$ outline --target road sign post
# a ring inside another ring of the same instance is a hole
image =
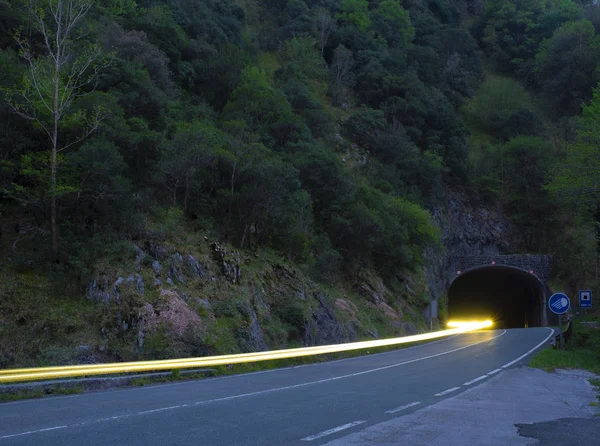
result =
[[[563,345],[562,317],[570,308],[570,301],[567,295],[563,293],[554,293],[548,301],[548,305],[551,311],[559,316],[559,349],[561,349]]]
[[[562,315],[560,315],[558,316],[559,322],[559,350],[562,349],[563,345],[563,338],[562,319]]]

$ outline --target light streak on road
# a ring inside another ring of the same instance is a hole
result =
[[[80,365],[0,370],[0,383],[42,380],[99,375],[104,375],[192,368],[247,363],[334,353],[397,345],[429,340],[478,330],[491,327],[493,324],[491,320],[484,321],[452,322],[454,326],[448,329],[429,333],[386,339],[329,345],[249,353],[215,356],[165,360],[145,361],[88,365]]]

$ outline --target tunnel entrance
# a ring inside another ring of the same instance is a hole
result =
[[[457,278],[452,284],[448,293],[448,307],[449,319],[454,320],[478,318],[492,318],[495,322],[495,326],[501,328],[516,328],[542,326],[543,322],[542,318],[544,291],[544,285],[534,276],[515,268],[500,266],[495,266],[475,269],[467,272]]]

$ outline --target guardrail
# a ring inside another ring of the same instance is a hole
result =
[[[553,349],[561,348],[560,349],[564,348],[564,344],[569,342],[572,335],[573,329],[572,325],[573,321],[569,321],[566,330],[562,334],[562,344],[561,341],[561,335],[559,334],[554,336],[551,341]]]
[[[434,339],[478,330],[491,327],[493,322],[488,320],[481,322],[467,322],[459,323],[450,329],[429,333],[396,338],[330,345],[238,354],[179,359],[86,365],[79,365],[0,370],[0,383],[7,383],[75,377],[118,374],[137,372],[193,368],[245,363],[300,357],[396,345]]]

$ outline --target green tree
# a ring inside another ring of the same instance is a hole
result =
[[[593,89],[593,97],[590,103],[584,106],[582,116],[579,122],[576,140],[572,143],[567,145],[565,155],[555,167],[552,173],[552,180],[547,187],[563,204],[572,203],[581,209],[585,209],[588,216],[595,211],[597,205],[600,201],[600,158],[597,153],[600,145],[600,87]]]
[[[519,135],[526,134],[534,135],[542,131],[542,123],[536,112],[531,95],[519,82],[508,78],[493,76],[489,76],[481,85],[472,99],[464,105],[462,109],[469,123],[475,127],[496,139],[505,141]]]
[[[535,251],[543,238],[544,232],[547,228],[544,224],[544,217],[549,211],[550,202],[547,193],[544,188],[548,175],[552,168],[553,160],[551,143],[540,138],[528,136],[519,136],[506,143],[502,148],[501,170],[502,168],[503,201],[510,213],[512,220],[519,226],[526,249]]]
[[[372,27],[374,31],[385,39],[390,47],[405,47],[411,42],[414,36],[415,30],[411,22],[410,16],[408,11],[402,8],[400,0],[384,0],[379,3],[378,8],[373,11],[371,15],[373,23]]]
[[[156,179],[171,192],[173,206],[177,205],[178,190],[184,189],[183,203],[183,210],[187,211],[191,195],[198,192],[202,185],[204,171],[210,167],[216,156],[216,152],[225,142],[225,136],[209,122],[199,122],[189,124],[183,123],[178,130],[173,139],[165,143],[161,151],[160,159],[157,166]]]
[[[347,24],[355,26],[361,30],[366,30],[371,24],[371,20],[369,16],[368,4],[368,0],[342,0],[339,6],[336,18],[344,24]]]
[[[291,114],[291,107],[283,93],[278,89],[272,86],[263,71],[255,67],[249,67],[243,70],[239,85],[233,92],[230,100],[223,111],[224,119],[233,120],[239,119],[244,120],[254,129],[263,135],[269,132],[270,126],[274,124],[280,119]]]
[[[580,112],[582,103],[590,99],[593,88],[600,79],[598,68],[600,61],[600,36],[595,36],[595,31],[591,22],[585,20],[580,22],[568,22],[558,28],[550,40],[545,40],[536,56],[535,67],[535,72],[538,83],[557,112],[564,115],[573,115]]]
[[[475,34],[479,35],[483,47],[492,60],[498,70],[506,72],[517,72],[527,76],[532,67],[533,58],[543,40],[551,37],[553,32],[563,23],[581,18],[582,12],[580,7],[570,0],[520,0],[516,1],[498,0],[486,2],[484,13],[475,27]]]

